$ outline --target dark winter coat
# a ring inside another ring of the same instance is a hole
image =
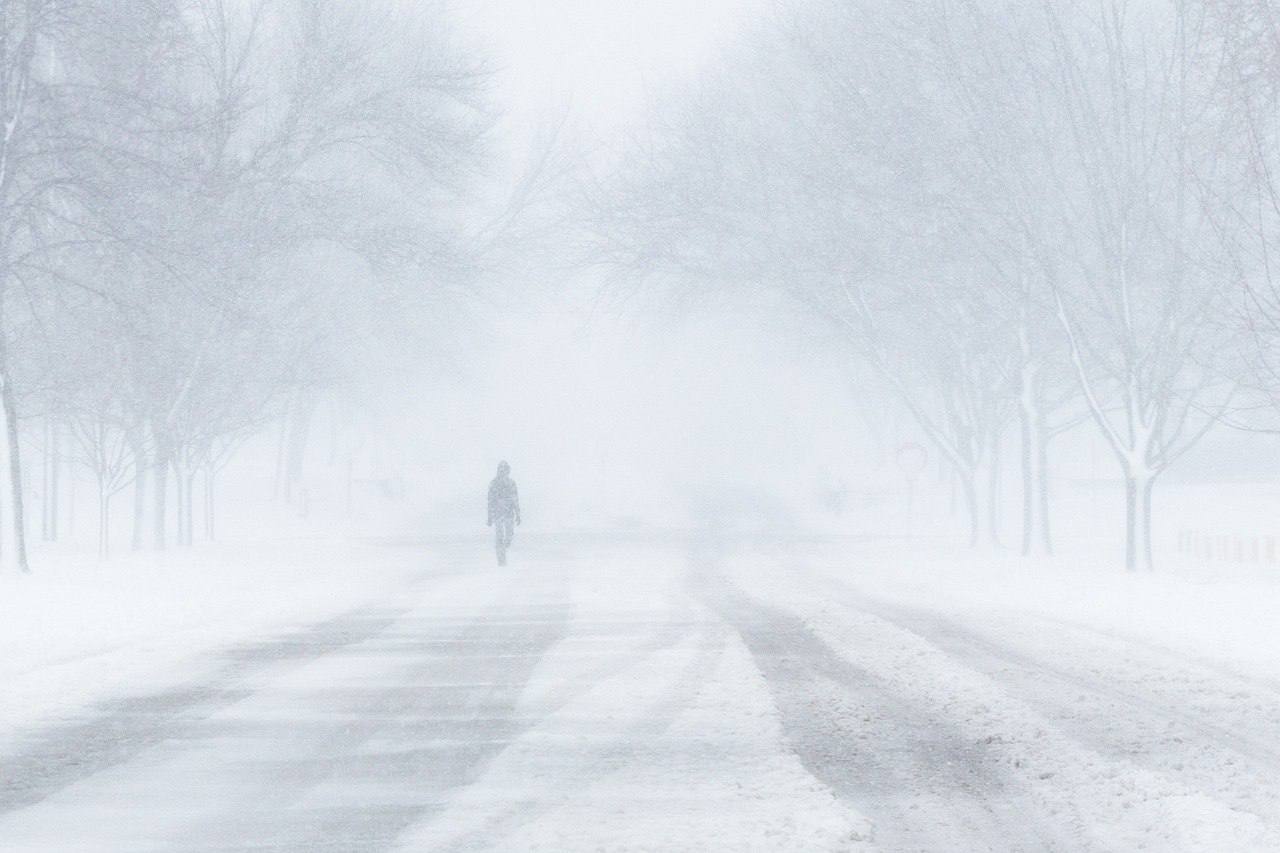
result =
[[[493,478],[488,491],[488,523],[492,524],[499,519],[511,519],[520,522],[520,509],[517,485],[509,476],[501,475]]]

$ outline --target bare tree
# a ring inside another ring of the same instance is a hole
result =
[[[134,452],[150,454],[149,471],[138,479],[138,498],[151,482],[153,543],[166,546],[171,475],[177,478],[179,539],[190,541],[194,474],[219,434],[239,435],[247,421],[262,423],[298,385],[312,387],[336,372],[320,358],[352,353],[353,331],[340,326],[351,304],[390,314],[408,307],[408,298],[393,306],[377,292],[384,281],[416,278],[412,298],[428,302],[435,294],[420,285],[424,276],[448,277],[462,262],[460,200],[479,161],[489,119],[480,93],[485,70],[448,42],[439,23],[380,3],[358,9],[330,0],[301,0],[285,3],[194,0],[164,64],[147,78],[150,105],[164,105],[130,151],[138,166],[118,177],[112,221],[126,236],[114,244],[128,273],[113,283],[109,306],[121,335],[133,342],[123,382],[135,407]],[[364,269],[343,279],[326,273],[328,267],[354,268],[355,257]]]
[[[7,310],[10,293],[25,261],[38,256],[48,240],[41,225],[61,185],[67,180],[56,153],[64,141],[51,104],[57,96],[58,71],[52,57],[56,39],[66,22],[64,5],[53,0],[25,0],[4,4],[0,12],[0,226],[0,402],[5,422],[14,557],[20,572],[29,572],[25,535],[23,483],[16,382],[9,354]]]
[[[1107,1],[1088,11],[1045,2],[1014,8],[981,0],[932,0],[914,4],[820,3],[790,7],[735,55],[719,80],[698,87],[684,107],[664,112],[596,195],[597,253],[616,268],[669,280],[781,292],[844,331],[851,352],[874,366],[959,475],[977,540],[980,468],[994,488],[1004,425],[1016,413],[1021,439],[1023,550],[1049,549],[1048,448],[1051,437],[1088,418],[1114,453],[1126,485],[1127,566],[1151,565],[1151,494],[1154,481],[1208,430],[1234,388],[1233,370],[1221,360],[1224,329],[1217,319],[1227,287],[1215,196],[1223,171],[1214,101],[1216,41],[1203,7],[1188,0]],[[986,527],[994,535],[996,508],[989,495]]]
[[[112,498],[129,484],[134,473],[135,460],[130,451],[126,429],[117,418],[118,410],[110,400],[101,400],[102,408],[95,411],[82,411],[73,416],[70,421],[72,434],[78,446],[83,464],[94,476],[97,488],[98,514],[98,557],[105,560],[110,554],[110,505]]]
[[[1226,258],[1224,276],[1238,287],[1222,319],[1224,339],[1236,340],[1241,391],[1223,420],[1229,425],[1251,431],[1280,432],[1275,416],[1280,412],[1280,285],[1275,268],[1276,245],[1280,244],[1280,124],[1275,120],[1280,103],[1280,6],[1273,0],[1207,0],[1204,4],[1214,36],[1223,47],[1223,59],[1215,93],[1222,124],[1219,136],[1226,176],[1215,184],[1198,186],[1216,216],[1215,225]]]
[[[947,213],[950,173],[941,167],[954,146],[955,122],[930,98],[919,37],[903,39],[904,18],[896,12],[866,16],[860,4],[827,4],[787,17],[773,30],[758,36],[721,79],[701,87],[682,110],[668,114],[622,166],[622,174],[596,195],[595,219],[600,225],[595,250],[616,269],[750,292],[779,292],[837,331],[851,356],[867,362],[896,395],[959,477],[969,516],[970,542],[997,537],[994,505],[980,497],[983,470],[995,468],[999,438],[1013,410],[1016,363],[1010,324],[990,305],[992,266]]]
[[[1152,567],[1152,491],[1157,478],[1207,432],[1233,392],[1233,376],[1214,362],[1222,331],[1216,321],[1227,294],[1214,238],[1214,214],[1199,188],[1217,180],[1219,158],[1210,111],[1214,44],[1208,34],[1202,9],[1181,0],[1139,4],[1105,3],[1099,16],[1060,16],[1051,3],[1044,6],[1052,51],[1043,66],[1044,88],[1067,132],[1057,147],[1061,159],[1053,189],[1061,200],[1053,236],[1058,249],[1037,245],[1038,261],[1054,289],[1055,309],[1068,340],[1071,360],[1093,420],[1115,457],[1126,483],[1126,567]]]

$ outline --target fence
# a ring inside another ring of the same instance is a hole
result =
[[[1228,534],[1214,534],[1183,528],[1178,531],[1178,553],[1208,561],[1276,564],[1280,561],[1277,551],[1277,539],[1274,535],[1262,536],[1247,536]]]

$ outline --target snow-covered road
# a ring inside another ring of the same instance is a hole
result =
[[[916,595],[787,544],[730,547],[720,542],[599,546],[529,539],[509,568],[412,574],[387,598],[279,636],[243,638],[171,685],[123,688],[119,697],[22,733],[0,763],[0,848],[6,851],[455,850],[1280,850],[1280,686],[1268,677],[1083,624],[1005,608],[999,612]],[[848,547],[848,566],[864,557]]]

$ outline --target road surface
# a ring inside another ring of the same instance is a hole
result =
[[[750,553],[710,539],[674,545],[577,545],[530,539],[507,567],[460,573],[425,572],[386,600],[295,631],[226,648],[189,683],[124,688],[119,698],[22,734],[18,747],[0,758],[0,851],[760,850],[1009,851],[1271,849],[1280,820],[1280,685],[1068,623],[976,624],[934,603],[891,601],[850,576],[818,571],[783,545]]]

